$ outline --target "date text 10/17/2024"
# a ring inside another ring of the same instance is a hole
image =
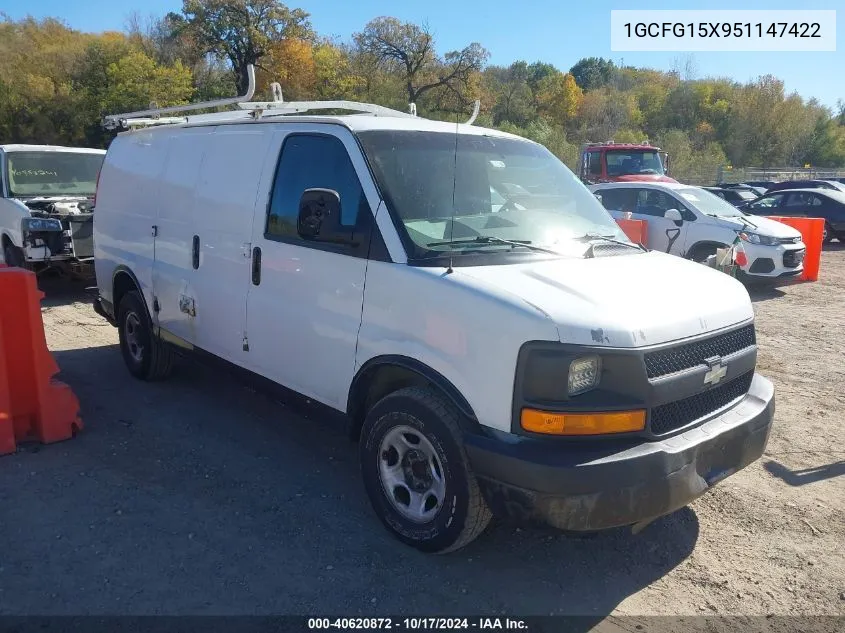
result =
[[[528,631],[528,625],[526,621],[518,618],[498,617],[458,618],[430,617],[408,617],[396,618],[364,617],[362,618],[308,618],[307,627],[310,630],[356,629],[361,630],[433,630],[437,631],[454,630],[501,630]]]

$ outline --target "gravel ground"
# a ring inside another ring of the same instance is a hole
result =
[[[355,449],[335,422],[297,412],[203,367],[183,362],[170,382],[149,385],[133,380],[123,366],[114,329],[93,313],[82,289],[49,284],[43,314],[49,347],[81,403],[85,430],[72,441],[48,446],[28,445],[0,460],[0,614],[504,614],[581,614],[596,617],[662,615],[845,615],[845,364],[845,248],[835,244],[824,253],[820,282],[752,292],[758,320],[759,370],[774,380],[778,392],[776,423],[765,457],[681,511],[655,522],[637,537],[622,529],[581,540],[548,531],[497,525],[466,549],[449,556],[420,555],[390,538],[370,511],[358,474]]]

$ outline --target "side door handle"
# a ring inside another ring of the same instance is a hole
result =
[[[261,249],[258,247],[254,247],[252,253],[252,281],[253,285],[258,286],[261,280]]]
[[[193,235],[192,256],[192,265],[194,270],[198,269],[200,262],[200,240],[198,235]]]

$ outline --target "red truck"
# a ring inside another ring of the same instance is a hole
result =
[[[586,143],[582,148],[579,175],[583,182],[590,184],[605,182],[625,182],[629,181],[652,182],[678,182],[668,176],[669,170],[669,154],[647,143],[641,144],[616,143],[612,141],[602,143]]]

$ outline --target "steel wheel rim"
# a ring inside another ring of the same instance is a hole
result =
[[[385,495],[394,509],[407,519],[416,523],[425,523],[431,521],[437,514],[445,501],[446,483],[441,460],[436,450],[428,439],[417,429],[405,425],[392,428],[383,438],[379,447],[378,460],[379,476]]]
[[[140,333],[141,323],[137,314],[133,312],[129,312],[126,317],[124,324],[124,336],[127,349],[131,357],[137,362],[141,362],[143,358],[143,346],[140,340]]]

